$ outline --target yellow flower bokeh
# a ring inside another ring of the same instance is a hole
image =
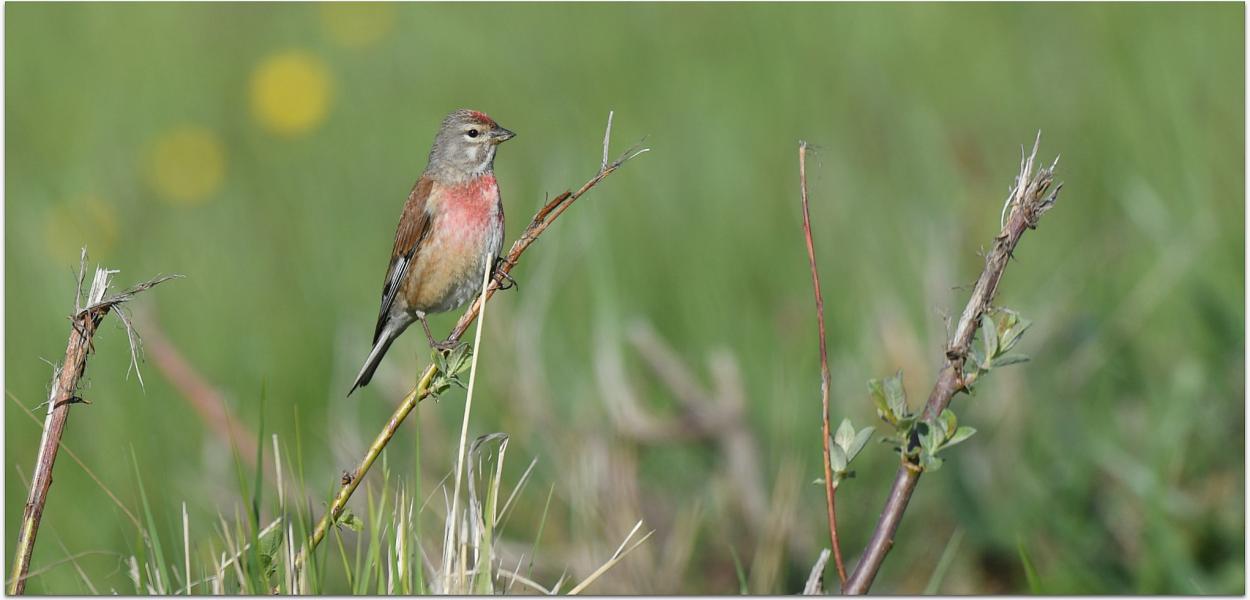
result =
[[[330,104],[331,82],[327,69],[321,60],[303,51],[293,50],[269,56],[256,67],[252,74],[250,82],[250,98],[253,117],[266,129],[277,134],[291,136],[307,133],[321,123],[325,118]]]
[[[389,3],[357,2],[348,3],[328,2],[319,5],[319,13],[322,26],[329,38],[340,46],[351,48],[361,48],[374,44],[386,36],[392,30],[395,19],[395,6]]]
[[[117,220],[112,207],[95,195],[87,195],[71,201],[51,205],[44,214],[43,222],[44,240],[49,254],[59,264],[76,264],[80,250],[84,246],[98,257],[108,253],[115,243],[118,232]]]
[[[203,202],[220,187],[224,177],[225,167],[225,154],[223,144],[214,132],[204,127],[192,125],[182,125],[161,134],[152,145],[147,158],[146,173],[148,182],[161,198],[174,204],[192,205]]]

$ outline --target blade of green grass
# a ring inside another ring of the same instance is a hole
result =
[[[253,580],[258,593],[268,593],[268,579],[265,567],[262,563],[260,537],[260,509],[263,496],[264,450],[264,430],[265,426],[264,409],[266,398],[266,385],[262,381],[258,406],[258,422],[255,465],[249,517],[249,524],[251,536],[251,543],[248,555],[249,575]]]
[[[343,542],[340,528],[335,525],[332,529],[341,560],[343,569],[347,582],[348,588],[354,590],[354,581],[353,572],[345,546]]]
[[[155,562],[153,587],[157,593],[162,594],[167,593],[162,576],[166,571],[167,566],[153,515],[147,498],[138,464],[137,458],[132,445],[131,449],[132,461],[136,477],[136,486],[139,492],[147,529],[147,538],[152,546],[152,557]],[[140,569],[141,575],[145,565],[141,564]]]
[[[539,525],[532,545],[528,564],[526,578],[533,579],[533,561],[541,538],[543,533],[546,521],[548,516],[552,498],[554,493],[554,483],[549,487],[549,491],[540,520]]]
[[[964,529],[958,528],[952,534],[948,541],[930,578],[923,592],[924,595],[933,595],[938,594],[940,588],[956,555],[964,535]]]
[[[506,526],[515,506],[514,502],[519,496],[528,482],[538,461],[537,457],[534,457],[524,472],[509,496],[500,512],[499,525],[499,529],[503,530]]]
[[[748,580],[737,552],[733,545],[729,544],[728,546],[735,570],[735,572],[739,585],[739,595],[749,595],[749,591]]]
[[[1018,537],[1017,542],[1017,548],[1019,556],[1031,594],[1038,595],[1042,593],[1041,588],[1041,584],[1027,553],[1024,542],[1023,537]]]

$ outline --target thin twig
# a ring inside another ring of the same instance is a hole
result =
[[[1000,279],[1023,233],[1036,227],[1040,218],[1056,202],[1062,183],[1050,191],[1056,162],[1032,174],[1041,134],[1031,153],[1023,159],[1008,202],[1008,216],[1005,225],[994,239],[992,251],[985,257],[985,265],[959,321],[952,339],[945,353],[945,364],[924,408],[922,419],[935,419],[949,404],[956,393],[966,391],[963,379],[963,366],[982,316],[988,309],[996,293]],[[912,461],[905,461],[899,468],[885,505],[866,549],[844,589],[847,594],[866,594],[893,543],[893,539],[923,469]]]
[[[836,516],[835,499],[836,490],[833,483],[831,465],[831,437],[829,401],[829,394],[831,379],[828,363],[823,300],[814,249],[810,218],[805,164],[808,145],[804,140],[799,142],[799,162],[800,186],[803,215],[803,227],[814,291],[819,340],[819,349],[821,364],[821,413],[824,480],[828,524],[834,560],[840,583],[844,586],[847,578],[838,537]]]
[[[430,395],[430,386],[437,371],[437,366],[432,364],[426,369],[415,388],[404,398],[387,423],[370,446],[349,481],[340,488],[332,503],[315,528],[306,547],[302,550],[297,563],[297,569],[324,539],[330,525],[338,520],[355,490],[402,423],[420,401]],[[551,224],[555,219],[584,194],[628,161],[650,149],[633,147],[613,162],[601,167],[598,173],[574,192],[566,191],[544,205],[536,214],[521,236],[516,240],[499,267],[501,274],[509,274],[521,256]],[[483,303],[491,299],[500,286],[501,276],[492,278],[485,292],[467,308],[447,338],[447,342],[458,342],[477,316]],[[605,137],[605,149],[611,139]]]
[[[52,469],[59,450],[71,405],[85,402],[76,396],[78,384],[85,370],[88,356],[93,346],[93,338],[101,322],[108,312],[133,298],[137,294],[176,276],[162,276],[143,283],[117,294],[106,297],[112,274],[118,271],[101,268],[97,269],[87,296],[87,306],[79,308],[81,285],[85,277],[86,252],[84,248],[81,261],[83,268],[79,275],[75,301],[76,312],[71,317],[72,325],[62,366],[54,371],[43,433],[29,493],[20,527],[9,587],[10,595],[23,595],[40,522],[52,481]],[[127,320],[123,319],[131,342],[132,360],[138,360],[134,345],[137,338]]]

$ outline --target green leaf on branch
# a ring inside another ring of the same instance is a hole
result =
[[[994,368],[1001,367],[1024,362],[1031,360],[1029,356],[1022,354],[1007,354],[999,357],[993,360],[990,366]]]
[[[985,357],[993,357],[998,354],[999,342],[999,332],[993,320],[989,314],[984,314],[981,320],[981,331]]]
[[[353,531],[359,532],[363,529],[364,523],[348,509],[344,509],[343,513],[339,517],[335,523],[340,527],[345,527]]]
[[[869,390],[877,409],[878,416],[884,421],[893,425],[897,424],[898,418],[891,409],[887,400],[882,381],[878,379],[871,379],[868,383]]]
[[[927,470],[934,470],[940,467],[943,461],[937,457],[939,453],[967,439],[977,432],[974,428],[966,426],[957,426],[957,420],[955,414],[949,409],[945,409],[938,418],[925,421],[918,432],[920,447],[911,453],[912,458],[916,458],[921,467]]]
[[[919,430],[918,436],[923,454],[928,455],[936,455],[944,441],[944,436],[938,423],[934,421],[925,421]]]
[[[847,450],[847,455],[849,460],[853,460],[862,450],[870,439],[876,428],[870,426],[860,430],[852,441],[850,446]]]
[[[942,427],[943,440],[948,439],[953,435],[956,430],[957,424],[957,419],[955,413],[948,408],[943,410],[939,416],[939,420]]]
[[[969,426],[963,426],[958,428],[950,438],[944,445],[945,448],[948,448],[966,440],[976,433],[976,429]]]
[[[432,358],[437,370],[429,388],[432,395],[437,396],[446,391],[454,384],[463,389],[468,386],[461,376],[468,371],[471,365],[472,347],[466,344],[462,344],[449,351],[431,350]]]
[[[992,311],[992,317],[998,342],[998,351],[991,356],[1002,356],[1011,350],[1031,325],[1031,321],[1021,318],[1018,313],[1013,310],[1005,308],[997,308]]]
[[[850,420],[844,417],[834,436],[833,442],[845,452],[849,457],[851,444],[855,441],[855,430]]]
[[[878,416],[883,420],[897,428],[908,426],[911,417],[902,380],[902,373],[900,369],[895,375],[883,380],[877,379],[869,380],[868,385],[870,393],[877,408]]]
[[[835,475],[844,471],[847,466],[847,457],[843,450],[838,445],[830,445],[830,466],[832,471]]]
[[[980,322],[981,344],[969,346],[963,377],[963,389],[972,395],[976,395],[974,385],[984,375],[994,368],[1012,365],[1030,360],[1026,355],[1010,353],[1027,329],[1031,326],[1031,322],[1022,318],[1015,311],[1005,308],[991,308],[982,315]]]
[[[1009,309],[999,309],[994,311],[996,329],[998,329],[1000,350],[998,355],[1003,355],[1010,351],[1034,322],[1027,319],[1021,319],[1019,312]]]
[[[974,345],[969,348],[969,356],[973,365],[977,368],[973,370],[986,370],[989,366],[982,352]]]
[[[901,419],[909,414],[905,391],[903,386],[902,377],[902,372],[900,369],[895,375],[885,380],[884,385],[885,394],[891,411]]]
[[[852,462],[871,438],[874,428],[867,427],[857,432],[850,420],[844,418],[835,433],[829,438],[830,468],[834,488],[843,480],[854,476],[854,472],[849,469]]]

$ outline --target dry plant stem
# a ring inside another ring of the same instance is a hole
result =
[[[52,470],[57,457],[71,405],[85,402],[76,396],[77,387],[85,371],[88,356],[93,347],[93,339],[100,323],[110,310],[129,300],[136,294],[171,278],[167,276],[155,279],[113,296],[105,298],[113,271],[101,268],[97,269],[87,296],[87,307],[79,308],[81,289],[86,268],[86,252],[84,248],[75,301],[75,312],[71,319],[72,324],[63,364],[55,371],[48,401],[48,410],[32,480],[19,531],[8,591],[12,596],[24,593],[35,541],[52,481]],[[136,338],[130,328],[128,320],[123,319],[132,342],[132,357],[134,357]]]
[[[447,538],[443,554],[444,592],[451,593],[451,550],[456,547],[456,539],[459,529],[456,525],[455,511],[459,510],[459,504],[461,485],[466,458],[465,453],[468,427],[474,393],[482,330],[485,318],[485,306],[481,304],[473,345],[474,351],[472,356],[469,380],[466,392],[466,398],[459,441],[451,510],[452,517],[448,518]],[[488,267],[484,271],[482,293],[479,300],[485,295],[490,277],[490,259],[483,261]],[[500,461],[502,463],[502,450]]]
[[[350,481],[340,488],[326,513],[317,524],[308,542],[297,560],[298,568],[323,540],[330,525],[340,517],[348,501],[372,465],[406,418],[421,400],[430,395],[429,387],[436,373],[436,365],[429,365],[419,380],[417,385],[403,400],[370,446],[357,469],[351,474]],[[649,150],[648,148],[632,148],[615,161],[601,166],[599,172],[574,192],[563,192],[540,209],[522,234],[514,243],[499,267],[500,273],[509,274],[523,253],[572,203],[629,160]],[[458,342],[476,318],[484,302],[489,300],[499,288],[502,277],[494,277],[485,292],[466,309],[447,338],[448,342]],[[610,120],[604,142],[605,152],[610,140]]]
[[[823,575],[826,564],[830,556],[830,551],[827,549],[822,549],[815,564],[813,566],[804,587],[803,595],[821,595],[823,586]]]
[[[84,370],[89,346],[102,314],[97,317],[93,315],[84,315],[82,319],[75,319],[75,325],[72,329],[65,355],[65,365],[56,376],[49,400],[51,404],[46,420],[33,480],[20,527],[16,553],[9,593],[13,595],[23,594],[34,543],[51,483],[51,471],[59,449],[59,445],[67,420],[72,398]]]
[[[837,573],[841,584],[845,584],[847,577],[838,539],[835,504],[835,490],[832,478],[830,448],[831,430],[830,426],[829,393],[831,377],[828,365],[827,348],[822,294],[814,250],[810,219],[805,165],[808,146],[804,140],[799,143],[799,167],[805,241],[814,289],[815,302],[819,339],[819,348],[821,364],[822,440],[827,515],[832,549]]]
[[[986,256],[984,269],[977,281],[971,297],[962,314],[945,355],[946,362],[924,408],[922,419],[936,418],[949,404],[956,393],[965,390],[962,377],[964,363],[983,315],[989,309],[1004,271],[1020,239],[1026,230],[1035,228],[1042,214],[1052,207],[1062,186],[1058,186],[1048,194],[1056,163],[1032,173],[1041,134],[1035,142],[1031,154],[1022,159],[1019,173],[1005,209],[1010,211],[1006,223],[994,239],[992,251]],[[864,553],[843,589],[846,594],[866,594],[893,543],[893,539],[922,472],[920,466],[905,460],[899,468],[885,505]]]

